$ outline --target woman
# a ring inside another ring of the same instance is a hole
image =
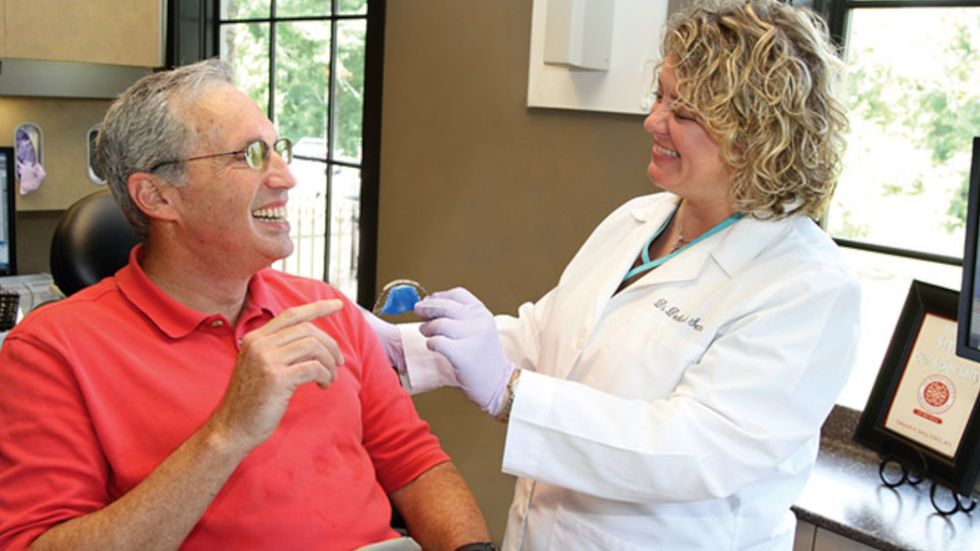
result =
[[[395,363],[404,364],[415,391],[455,378],[466,394],[486,411],[508,423],[502,470],[519,477],[504,543],[505,549],[791,549],[795,523],[790,507],[802,490],[817,455],[820,429],[852,367],[857,335],[860,290],[834,243],[816,224],[832,193],[839,168],[846,120],[836,87],[841,65],[821,23],[810,12],[768,0],[697,4],[670,19],[663,44],[656,100],[643,128],[653,137],[647,175],[663,192],[628,201],[600,224],[564,271],[556,287],[537,302],[521,305],[517,317],[493,316],[463,288],[431,295],[416,305],[415,312],[429,320],[416,330],[375,324]]]

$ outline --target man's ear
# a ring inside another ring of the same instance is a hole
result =
[[[144,172],[138,172],[130,175],[126,182],[129,194],[135,204],[150,219],[172,220],[176,219],[177,214],[169,194],[173,187],[152,174]]]

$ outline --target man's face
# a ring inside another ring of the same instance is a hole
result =
[[[203,260],[209,259],[216,267],[223,266],[253,272],[291,254],[293,247],[286,218],[287,191],[297,184],[284,160],[272,150],[262,172],[250,167],[242,156],[223,156],[186,162],[187,185],[169,190],[180,214],[175,227],[181,245],[193,251],[194,255]],[[231,86],[222,86],[205,92],[187,111],[186,120],[199,139],[187,157],[239,151],[255,140],[262,140],[271,147],[278,137],[273,125],[252,100]]]

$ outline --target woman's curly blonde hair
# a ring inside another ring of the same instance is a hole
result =
[[[844,149],[843,134],[848,126],[844,105],[837,95],[844,67],[821,19],[808,9],[784,5],[775,0],[708,0],[698,2],[669,19],[662,47],[662,60],[674,69],[676,80],[674,107],[691,113],[719,143],[722,158],[732,170],[730,192],[735,210],[757,217],[777,219],[801,212],[815,219],[820,218],[835,188]]]

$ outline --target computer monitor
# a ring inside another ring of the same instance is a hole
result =
[[[980,233],[977,228],[980,223],[980,137],[975,137],[973,141],[972,160],[968,190],[968,207],[961,291],[958,312],[958,331],[956,349],[956,355],[976,361],[980,361],[980,280],[980,250]]]
[[[0,147],[0,276],[16,274],[16,246],[15,223],[16,218],[14,164],[14,149],[10,147]]]

